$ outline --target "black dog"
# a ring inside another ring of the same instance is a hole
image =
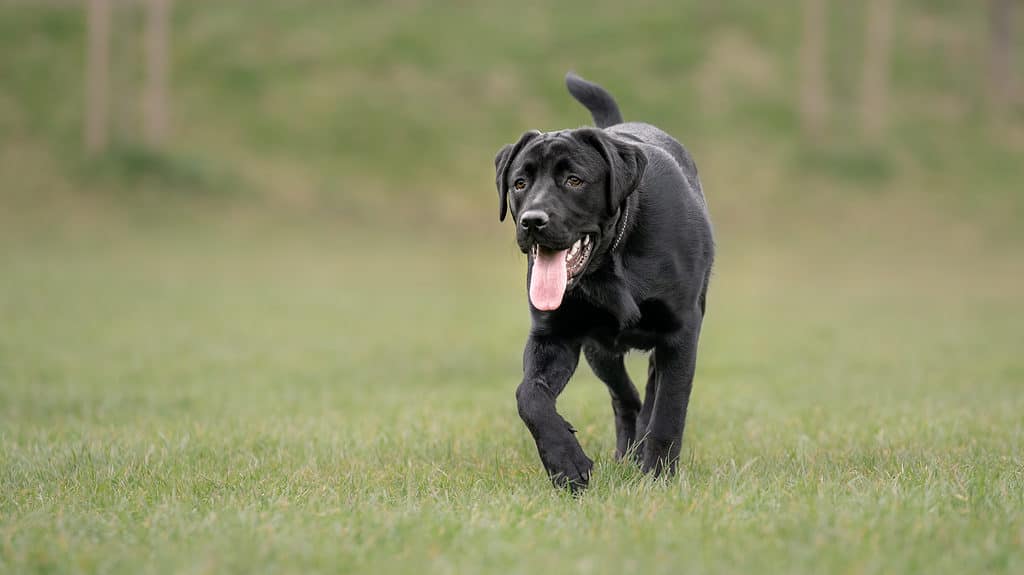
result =
[[[617,439],[616,458],[633,453],[645,472],[674,473],[680,450],[714,252],[712,229],[694,161],[673,137],[646,123],[623,123],[616,103],[607,91],[570,73],[565,79],[570,93],[590,111],[597,127],[551,132],[528,131],[515,144],[503,146],[495,160],[501,221],[510,210],[516,225],[517,244],[528,257],[528,281],[532,326],[524,351],[524,378],[516,393],[519,412],[534,438],[544,467],[556,486],[568,486],[574,491],[587,487],[593,464],[574,437],[575,429],[556,412],[556,400],[577,367],[581,348],[596,375],[609,387],[615,416]],[[624,368],[623,354],[631,349],[651,350],[644,403]]]

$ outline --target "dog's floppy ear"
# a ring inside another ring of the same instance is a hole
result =
[[[512,161],[527,143],[541,134],[540,131],[532,130],[523,134],[517,143],[503,146],[495,157],[496,183],[499,199],[499,220],[504,221],[508,208],[508,203],[507,198],[508,190],[507,173]]]
[[[639,186],[647,165],[647,159],[642,150],[637,146],[613,137],[603,130],[590,128],[581,128],[577,133],[580,138],[595,148],[603,157],[608,164],[607,203],[608,214],[613,215],[624,200]]]

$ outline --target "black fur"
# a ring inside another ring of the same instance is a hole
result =
[[[537,136],[542,134],[535,130],[524,133],[516,144],[504,145],[495,157],[496,183],[499,195],[499,220],[504,221],[507,211],[507,195],[508,191],[507,172],[511,159],[521,150],[524,145]]]
[[[598,85],[589,82],[581,78],[572,72],[568,72],[565,79],[568,90],[576,100],[583,104],[591,113],[597,128],[605,128],[624,122],[620,111],[615,101],[608,92]]]
[[[565,79],[570,92],[590,110],[598,127],[546,133],[526,132],[516,144],[503,147],[495,159],[501,220],[509,209],[515,219],[517,244],[525,254],[535,245],[554,250],[566,249],[587,233],[593,238],[594,248],[584,270],[569,282],[560,307],[544,312],[530,305],[532,325],[524,352],[524,379],[516,391],[519,413],[535,439],[542,463],[555,485],[578,490],[588,485],[592,463],[582,450],[571,425],[556,412],[554,403],[574,372],[581,352],[611,393],[617,433],[616,457],[632,453],[644,471],[657,474],[674,472],[681,445],[714,251],[712,228],[695,165],[686,150],[668,134],[646,123],[624,123],[612,96],[601,87],[570,74]],[[631,349],[651,350],[645,398],[642,402],[622,363],[624,353]],[[549,217],[544,227],[524,227],[519,216],[527,211],[541,211]],[[569,185],[571,175],[580,178],[582,185]],[[533,258],[529,258],[527,281],[533,272]],[[523,190],[515,190],[516,181],[523,180]]]

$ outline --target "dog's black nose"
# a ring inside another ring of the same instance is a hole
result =
[[[520,219],[520,225],[526,229],[541,229],[545,227],[549,221],[549,217],[546,212],[539,210],[531,210],[523,213]]]

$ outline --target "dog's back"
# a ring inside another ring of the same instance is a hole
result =
[[[706,205],[696,165],[691,155],[676,139],[662,130],[650,124],[639,122],[624,123],[620,110],[613,96],[601,86],[583,79],[570,71],[566,76],[566,85],[571,95],[590,111],[596,126],[624,139],[657,147],[673,158],[683,173],[687,181],[702,203]]]

